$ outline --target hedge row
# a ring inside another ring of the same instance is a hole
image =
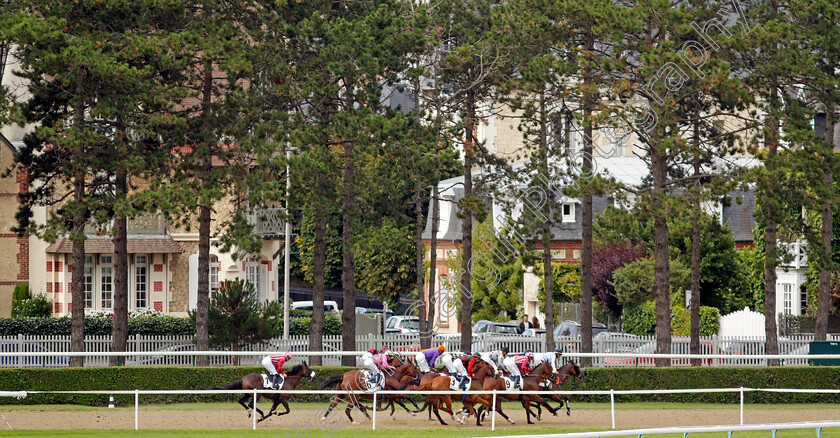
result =
[[[568,380],[564,390],[610,390],[717,388],[736,388],[740,387],[830,389],[840,386],[840,367],[791,367],[753,368],[694,367],[690,368],[586,368],[584,380]],[[39,368],[0,370],[0,380],[3,384],[3,390],[63,390],[208,389],[229,384],[252,372],[264,372],[260,367],[213,367],[207,368],[185,367],[103,367],[94,368],[45,369]],[[645,394],[616,396],[617,403],[641,401],[725,403],[739,403],[739,393]],[[66,394],[33,394],[24,399],[0,398],[1,404],[75,404],[95,406],[106,406],[108,401],[108,395]],[[745,392],[745,403],[840,403],[840,394]],[[142,395],[141,403],[173,403],[223,401],[235,401],[234,395]],[[353,369],[337,367],[315,367],[316,381],[303,380],[298,390],[318,389],[324,380]],[[328,396],[302,395],[294,397],[296,401],[327,402]],[[608,402],[609,396],[574,396],[575,401]],[[116,404],[124,406],[133,404],[133,395],[115,395]]]
[[[0,336],[31,335],[71,335],[71,320],[68,316],[58,318],[0,318]],[[189,317],[155,316],[128,318],[128,331],[129,335],[187,336],[195,334],[195,326]],[[90,317],[85,319],[85,335],[112,335],[113,319],[109,317]],[[306,335],[310,332],[311,316],[299,316],[290,318],[290,335]],[[338,316],[328,314],[325,319],[324,330],[324,335],[341,335],[341,322]]]

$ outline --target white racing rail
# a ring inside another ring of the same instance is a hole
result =
[[[669,394],[692,393],[740,393],[740,426],[708,426],[716,431],[763,430],[812,428],[815,426],[793,427],[797,425],[809,425],[818,423],[786,423],[789,427],[749,429],[749,427],[766,427],[776,425],[744,425],[744,392],[810,393],[838,394],[840,389],[798,389],[752,388],[732,388],[680,389],[666,390],[620,390],[598,391],[507,391],[426,391],[422,392],[402,390],[387,390],[372,392],[349,392],[357,396],[366,395],[373,396],[374,406],[379,396],[391,394],[422,395],[430,394],[443,395],[485,394],[493,396],[491,414],[491,430],[495,430],[496,417],[495,413],[496,395],[514,394],[519,395],[610,395],[612,429],[616,429],[615,418],[615,395],[630,394]],[[255,408],[258,394],[312,394],[333,395],[348,394],[347,391],[325,390],[158,390],[134,390],[96,391],[92,390],[74,391],[28,391],[23,394],[126,394],[135,396],[135,430],[139,430],[139,395],[168,394],[172,395],[217,394],[252,394]],[[619,431],[592,432],[587,434],[529,435],[521,436],[569,437],[573,436],[586,437],[598,437],[652,434],[663,433],[683,433],[691,427],[683,427],[677,432],[650,432],[663,429],[638,429],[649,432],[642,433],[627,430]],[[372,409],[372,429],[376,430],[376,411]],[[252,414],[253,421],[252,428],[256,429],[257,418],[255,410]],[[840,421],[836,425],[825,425],[816,427],[840,427]],[[747,429],[739,429],[735,427],[747,427]],[[457,396],[452,402],[458,402]],[[702,432],[700,429],[693,432]]]

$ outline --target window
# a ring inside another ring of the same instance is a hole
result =
[[[113,306],[113,265],[112,267],[113,260],[112,256],[100,256],[100,283],[101,305],[101,309],[111,309]]]
[[[215,255],[211,255],[209,265],[209,288],[211,297],[218,291],[219,287],[219,264],[218,259]]]
[[[93,256],[85,256],[84,277],[84,295],[85,309],[93,309],[93,302],[94,294],[93,290],[94,286],[93,279],[94,278],[93,273],[94,269],[93,260]]]
[[[260,266],[259,262],[247,262],[246,265],[246,281],[252,284],[255,291],[260,292],[259,272],[259,268]]]
[[[562,205],[562,222],[566,223],[571,222],[575,222],[575,204],[571,202],[567,202]]]
[[[474,333],[482,333],[486,331],[487,325],[484,323],[478,323],[475,328]]]
[[[783,288],[783,313],[789,316],[792,312],[792,284],[786,283],[782,284]]]
[[[143,256],[136,256],[135,267],[135,308],[140,309],[148,308],[147,291],[148,293],[148,271],[147,258],[144,254]]]
[[[804,284],[800,286],[800,314],[805,314],[805,310],[808,308],[807,301],[807,290],[805,285]]]

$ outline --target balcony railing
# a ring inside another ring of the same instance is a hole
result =
[[[247,218],[250,225],[254,226],[256,234],[264,238],[270,238],[283,236],[285,231],[285,222],[282,218],[283,212],[283,208],[254,208],[249,211]]]
[[[127,221],[127,234],[132,235],[166,235],[168,231],[166,219],[162,213],[150,213],[128,218]],[[113,218],[109,222],[102,224],[94,224],[88,223],[85,228],[85,233],[89,235],[110,235],[113,228]]]

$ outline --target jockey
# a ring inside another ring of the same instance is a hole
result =
[[[440,356],[442,362],[449,372],[450,375],[455,376],[459,383],[459,387],[462,391],[466,383],[467,372],[465,368],[461,359],[453,360],[453,357],[451,353],[445,353]]]
[[[434,367],[435,362],[440,354],[445,353],[445,348],[443,345],[439,345],[439,346],[433,349],[429,349],[423,350],[419,352],[415,355],[415,360],[417,365],[422,373],[427,373],[431,371],[431,368],[435,368]]]
[[[497,350],[489,352],[481,353],[480,358],[485,362],[489,364],[495,371],[496,376],[500,372],[500,368],[504,367],[503,361],[507,355],[508,351],[507,347],[503,347],[502,350]]]
[[[373,348],[368,350],[363,354],[361,358],[364,366],[367,367],[370,372],[370,376],[369,378],[370,382],[374,384],[379,384],[380,374],[379,368],[375,360],[375,356],[379,356],[379,352]]]
[[[521,381],[522,371],[527,372],[527,366],[529,362],[533,357],[533,353],[529,351],[520,355],[508,356],[504,359],[503,363],[511,375],[514,382],[514,387],[522,388]]]
[[[386,348],[382,348],[378,354],[374,354],[373,359],[374,362],[380,371],[380,375],[382,370],[388,370],[396,368],[388,362],[389,358]]]
[[[282,354],[265,356],[262,360],[261,363],[269,373],[269,380],[272,385],[272,389],[280,389],[279,386],[280,375],[286,376],[285,375],[282,370],[282,365],[293,356],[287,352]]]
[[[553,352],[548,352],[536,354],[534,356],[534,368],[543,362],[548,362],[551,366],[551,370],[554,371],[557,369],[558,362],[562,354],[562,348],[558,348]]]

